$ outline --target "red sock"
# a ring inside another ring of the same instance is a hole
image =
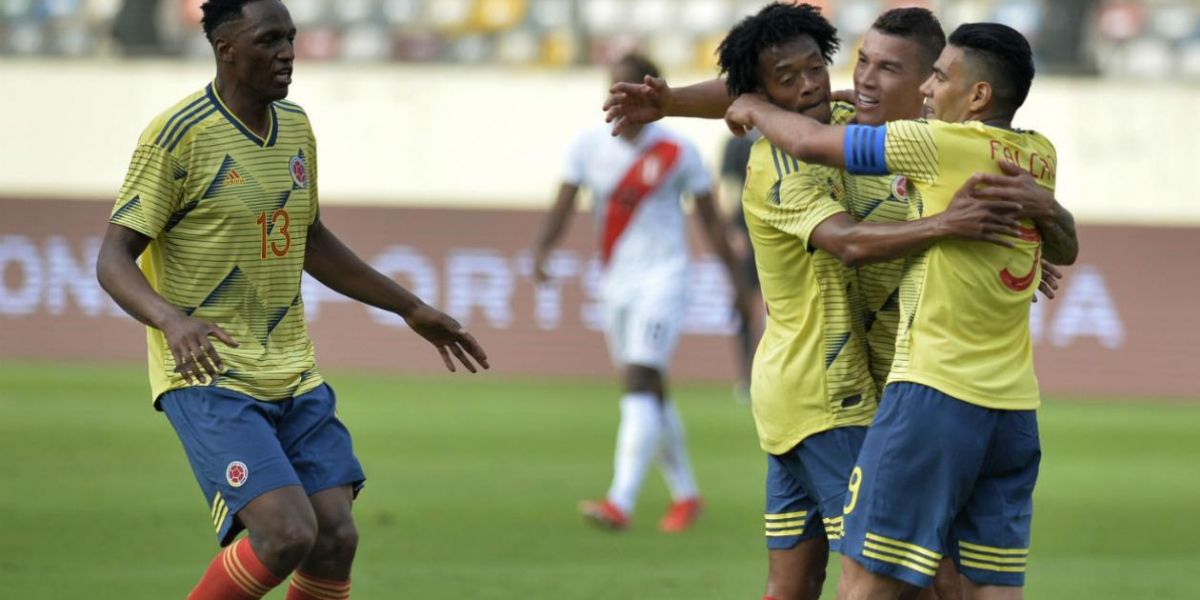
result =
[[[281,583],[282,579],[274,575],[266,568],[255,554],[247,537],[243,538],[221,551],[212,562],[201,580],[188,596],[187,600],[258,600]]]
[[[339,581],[317,578],[294,570],[285,600],[348,600],[350,596],[350,589],[351,585],[349,580]]]
[[[764,595],[763,600],[776,600],[774,597],[770,596],[765,596]]]

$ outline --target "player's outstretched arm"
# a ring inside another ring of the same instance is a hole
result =
[[[612,86],[603,108],[606,112],[606,122],[613,124],[612,135],[619,135],[627,124],[643,124],[671,116],[719,119],[723,117],[732,100],[728,95],[724,82],[719,78],[675,89],[671,88],[664,79],[646,76],[642,83],[617,82]]]
[[[566,230],[571,218],[574,214],[579,187],[575,185],[563,182],[561,186],[551,209],[544,221],[538,235],[534,252],[534,261],[533,272],[535,280],[539,283],[544,283],[550,279],[546,266],[550,251],[558,244]]]
[[[734,304],[740,318],[746,323],[752,322],[754,309],[749,286],[738,264],[738,258],[729,242],[727,235],[728,229],[724,219],[719,213],[714,196],[710,193],[696,196],[695,201],[697,214],[703,226],[703,230],[710,244],[721,260],[734,287],[735,295]]]
[[[435,346],[450,372],[457,371],[451,354],[470,372],[477,372],[476,363],[486,369],[490,366],[485,352],[471,335],[454,319],[422,302],[418,297],[362,260],[327,228],[319,218],[308,228],[304,270],[328,287],[355,300],[400,315],[414,331]]]
[[[189,316],[155,292],[135,262],[151,241],[148,237],[126,227],[109,223],[97,260],[97,279],[104,290],[129,314],[140,322],[163,332],[176,364],[176,369],[188,383],[196,381],[202,384],[207,382],[206,377],[214,378],[225,368],[220,356],[209,340],[213,336],[231,348],[239,345],[230,335],[214,324]]]
[[[946,210],[935,215],[912,221],[893,223],[857,222],[844,212],[833,215],[815,228],[811,236],[811,244],[836,256],[846,265],[855,266],[891,260],[914,254],[941,240],[956,239],[987,242],[1007,247],[1013,246],[1005,237],[1018,235],[1020,206],[1017,202],[981,198],[973,193],[981,175],[969,180],[957,191],[953,200]]]
[[[1034,219],[1043,237],[1043,257],[1053,265],[1072,265],[1078,257],[1079,244],[1073,215],[1058,202],[1051,191],[1039,185],[1029,173],[1014,163],[1004,161],[999,164],[1004,175],[986,175],[981,178],[977,194],[982,197],[1018,202],[1023,207],[1021,216]]]
[[[844,153],[846,127],[826,125],[804,115],[777,107],[760,94],[742,94],[728,109],[725,116],[726,123],[735,135],[742,136],[750,129],[758,129],[775,147],[800,160],[810,163],[821,164],[844,169],[846,164]]]

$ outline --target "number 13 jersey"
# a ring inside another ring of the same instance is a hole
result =
[[[233,349],[210,337],[226,367],[213,384],[265,400],[283,400],[306,392],[323,383],[315,368],[314,348],[306,329],[301,289],[307,230],[318,213],[316,141],[306,114],[297,104],[277,100],[269,108],[270,129],[262,138],[238,120],[220,98],[212,83],[155,118],[142,134],[109,221],[151,238],[140,266],[155,291],[186,314],[216,324],[241,344]],[[188,386],[180,375],[162,330],[147,328],[151,390],[155,400],[165,391]]]

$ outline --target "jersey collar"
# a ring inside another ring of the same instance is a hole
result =
[[[261,137],[256,134],[233,114],[224,103],[217,92],[215,86],[215,82],[211,82],[206,87],[206,93],[212,103],[222,113],[224,117],[248,139],[260,147],[272,147],[276,142],[278,131],[278,120],[274,103],[269,105],[270,117],[270,126],[266,138]]]

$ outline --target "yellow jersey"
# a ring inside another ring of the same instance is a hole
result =
[[[871,374],[880,392],[885,385],[892,366],[900,317],[899,289],[907,258],[861,265],[855,269],[864,310],[864,325]],[[847,206],[855,221],[883,223],[907,221],[910,197],[919,196],[919,191],[902,175],[869,176],[865,175],[846,175],[845,180]]]
[[[270,105],[270,130],[261,138],[236,118],[210,84],[155,118],[142,134],[109,221],[151,238],[140,267],[155,291],[186,314],[217,324],[241,344],[236,349],[212,340],[226,368],[211,384],[269,401],[287,399],[318,387],[323,380],[316,370],[314,348],[307,332],[301,288],[308,225],[314,223],[318,210],[316,148],[312,128],[302,107],[283,100]],[[154,401],[167,391],[188,385],[175,370],[175,362],[162,331],[147,327],[151,389]]]
[[[888,382],[905,381],[923,384],[970,403],[994,409],[1029,410],[1041,405],[1034,367],[1029,321],[1030,305],[1040,279],[1041,236],[1034,225],[1024,222],[1011,250],[990,243],[947,240],[930,247],[911,261],[901,283],[901,319],[895,358]],[[850,167],[851,172],[874,173],[883,164],[888,172],[906,176],[920,192],[920,199],[910,202],[909,219],[916,219],[945,211],[960,186],[976,172],[1001,174],[997,161],[1010,160],[1030,172],[1040,185],[1053,191],[1056,178],[1056,151],[1049,140],[1036,132],[996,128],[979,122],[897,121],[878,128],[849,128],[846,155],[871,168]]]
[[[834,256],[810,246],[809,237],[819,223],[845,209],[839,202],[844,196],[841,170],[803,163],[785,155],[762,138],[752,148],[742,201],[767,311],[766,327],[754,357],[751,387],[752,408],[762,449],[773,454],[785,453],[811,435],[842,426],[869,425],[877,406],[877,394],[868,370],[855,274]]]

